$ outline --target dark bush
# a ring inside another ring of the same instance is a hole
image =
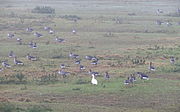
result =
[[[16,107],[15,105],[8,103],[0,103],[0,112],[25,112],[24,109]]]
[[[29,108],[28,108],[27,112],[52,112],[52,109],[46,107],[38,106],[34,106]]]
[[[34,10],[33,8],[31,12],[34,13],[41,13],[54,14],[55,13],[55,9],[52,8],[48,6],[41,6],[43,7],[38,6],[34,8]]]
[[[74,15],[63,15],[65,16],[61,16],[59,17],[65,19],[70,20],[74,20],[72,21],[76,20],[78,20],[82,19],[78,16]]]
[[[16,73],[16,77],[21,83],[25,77],[26,76],[20,73],[18,73],[17,75]]]

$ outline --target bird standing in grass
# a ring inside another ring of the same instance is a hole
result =
[[[63,76],[64,79],[69,73],[70,75],[70,72],[66,72],[62,70],[61,70],[57,72],[59,73],[58,74]]]
[[[152,62],[150,62],[149,67],[150,72],[151,71],[155,71],[156,70],[154,66],[152,66]]]
[[[124,84],[127,85],[128,85],[132,82],[130,82],[130,77],[128,77],[127,80],[124,80]]]
[[[60,67],[61,69],[65,69],[66,65],[65,67],[65,64],[61,64]]]
[[[144,80],[149,80],[149,79],[148,75],[141,72],[137,72],[137,76],[138,74],[140,78]]]
[[[91,84],[96,85],[98,84],[98,82],[95,78],[94,74],[92,74]]]
[[[0,72],[3,71],[3,68],[0,68]]]
[[[32,56],[28,53],[26,57],[27,59],[33,61],[37,61],[37,58],[33,56]]]
[[[8,54],[8,58],[9,57],[11,58],[15,56],[13,51],[9,51],[11,52]]]
[[[108,72],[105,72],[105,74],[104,78],[107,80],[111,79],[110,78],[110,76]]]
[[[173,64],[175,63],[175,58],[174,57],[170,57],[170,63]]]
[[[96,76],[100,74],[97,72],[93,72],[90,68],[89,73],[91,75],[93,75]]]
[[[2,66],[6,68],[10,68],[11,66],[6,62],[8,61],[2,61]]]
[[[79,66],[80,70],[85,70],[85,67],[82,65]]]
[[[14,64],[19,65],[24,65],[24,63],[16,59],[18,58],[14,57]]]

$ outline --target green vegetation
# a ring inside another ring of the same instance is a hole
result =
[[[0,64],[0,68],[4,68],[0,72],[0,107],[0,112],[86,112],[177,112],[180,110],[179,100],[180,94],[180,42],[179,36],[180,36],[179,16],[176,8],[177,4],[177,0],[152,0],[152,3],[148,0],[130,0],[126,1],[104,0],[41,0],[1,0],[0,5],[0,62],[5,61],[12,66],[7,68]],[[128,85],[123,84],[127,77],[136,72],[144,72],[149,76],[150,80],[142,80],[137,76],[137,80],[134,84]],[[80,72],[79,66],[74,64],[75,60],[68,58],[70,52],[80,55],[81,60],[81,64],[85,66],[86,70]],[[91,85],[91,77],[88,73],[89,69],[99,72],[100,76],[96,77],[98,84],[97,86]],[[89,61],[84,59],[86,55],[96,56],[99,60],[98,66],[91,65]],[[10,51],[13,51],[18,60],[22,61],[25,65],[21,66],[15,65],[13,58],[7,57]],[[68,66],[63,70],[70,73],[66,78],[58,74],[60,68],[60,63]],[[26,58],[27,53],[37,57],[38,61],[31,61]],[[38,47],[35,49],[28,47],[29,41],[36,42]],[[44,30],[45,26],[53,28],[54,34],[49,34],[49,32]],[[149,71],[149,61],[156,67],[156,71]],[[104,74],[107,70],[110,75],[110,80],[104,79]],[[56,36],[65,40],[62,44],[55,41]],[[36,32],[43,34],[43,37],[37,38],[32,34]],[[8,33],[14,33],[15,37],[11,39],[6,37]],[[25,32],[26,27],[33,28],[33,32]],[[169,58],[175,56],[175,63],[171,64]],[[161,8],[164,12],[158,15],[155,11]],[[163,21],[165,23],[160,25],[155,24],[157,20]],[[18,44],[16,38],[22,38],[22,44]],[[71,33],[73,29],[77,30],[76,34]],[[172,23],[172,25],[167,25],[166,22]]]
[[[32,13],[40,13],[53,14],[55,13],[55,9],[52,8],[47,6],[43,6],[43,7],[38,6],[36,7],[33,9],[32,8]]]

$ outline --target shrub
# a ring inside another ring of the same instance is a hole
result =
[[[23,109],[19,108],[12,104],[8,103],[0,103],[0,112],[24,112]]]
[[[27,112],[52,112],[52,109],[46,107],[38,106],[34,106],[29,108],[28,108]]]
[[[55,9],[52,8],[48,6],[41,6],[43,7],[38,6],[34,8],[34,10],[33,8],[31,12],[34,13],[41,13],[54,14],[55,13]]]
[[[80,20],[81,18],[79,16],[75,15],[63,15],[65,16],[61,16],[59,17],[65,19],[70,20]]]
[[[16,77],[21,83],[25,77],[22,73],[18,73],[17,75],[16,73]]]

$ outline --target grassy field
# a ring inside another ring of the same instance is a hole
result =
[[[4,68],[0,73],[0,112],[90,112],[179,112],[180,108],[180,26],[180,14],[177,12],[180,7],[180,1],[176,0],[0,0],[0,61],[8,60],[12,68],[5,68],[1,64],[0,68]],[[150,80],[144,81],[137,77],[137,81],[132,85],[126,86],[123,82],[131,74],[137,72],[144,72],[149,75]],[[55,9],[55,14],[43,14],[30,12],[37,6],[48,6]],[[67,58],[70,52],[80,55],[82,65],[86,66],[86,71],[79,71],[79,67],[73,63],[75,60]],[[87,74],[89,69],[100,72],[100,76],[95,78],[99,81],[97,86],[91,85],[91,76]],[[62,63],[71,66],[64,70],[72,73],[65,78],[61,77],[57,73]],[[90,65],[88,61],[83,58],[87,55],[97,56],[100,60],[97,66]],[[18,66],[13,63],[13,58],[7,57],[10,51],[14,52],[18,60],[24,61],[24,66]],[[26,57],[27,53],[38,57],[38,61],[29,61]],[[145,64],[133,64],[132,59],[145,59]],[[44,26],[52,27],[55,33],[51,34],[43,30]],[[27,47],[30,41],[36,42],[38,47],[34,49]],[[148,70],[149,62],[152,62],[156,69],[155,73]],[[169,22],[173,25],[169,26],[165,24],[159,25],[155,24],[158,19],[164,22]],[[56,36],[66,39],[64,43],[59,43],[54,40]],[[104,80],[104,74],[107,70],[111,76],[110,80]],[[42,38],[37,38],[32,34],[36,31],[43,34]],[[173,55],[176,59],[175,64],[170,64],[169,59]],[[15,33],[15,37],[11,39],[7,38],[7,33]],[[34,32],[27,32],[24,30],[28,27],[34,28]],[[22,43],[20,46],[15,38],[22,38]],[[163,13],[159,15],[156,13],[157,9],[162,9]],[[81,18],[74,22],[72,17],[76,17]],[[73,29],[77,30],[76,34],[71,33]]]

